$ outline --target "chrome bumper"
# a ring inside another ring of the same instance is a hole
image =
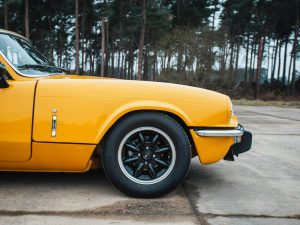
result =
[[[209,137],[241,137],[244,133],[244,128],[240,125],[238,125],[238,127],[234,129],[195,129],[195,133],[196,132],[198,136]]]
[[[247,131],[244,130],[243,126],[239,124],[235,129],[217,129],[219,128],[204,129],[198,128],[200,129],[195,129],[196,134],[201,137],[233,137],[234,139],[234,143],[230,148],[228,152],[224,158],[226,160],[234,161],[234,155],[237,156],[240,154],[250,150],[251,149],[252,141],[252,136],[251,132]]]

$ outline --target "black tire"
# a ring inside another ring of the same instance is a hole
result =
[[[104,146],[102,154],[102,161],[105,173],[112,183],[121,191],[133,197],[152,198],[161,196],[170,192],[176,188],[185,178],[189,170],[191,158],[191,150],[189,140],[186,133],[179,123],[165,114],[156,112],[139,112],[131,115],[121,120],[110,132],[104,141]],[[134,151],[128,147],[131,142],[135,146]],[[134,158],[136,162],[130,162]],[[161,161],[165,162],[164,165]]]

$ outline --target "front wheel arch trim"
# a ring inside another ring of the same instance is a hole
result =
[[[195,147],[194,141],[190,133],[190,128],[184,121],[181,117],[173,113],[167,111],[159,110],[135,110],[126,113],[116,120],[112,126],[110,126],[103,136],[99,142],[100,145],[102,145],[101,143],[105,141],[106,138],[109,134],[112,129],[116,126],[123,120],[127,118],[136,114],[141,113],[148,112],[165,114],[166,115],[177,122],[178,123],[179,123],[184,130],[190,141],[191,147],[192,147],[193,155],[194,156],[195,154],[198,155],[196,151],[194,145]]]

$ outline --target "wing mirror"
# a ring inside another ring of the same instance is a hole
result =
[[[6,70],[5,66],[1,63],[0,64],[0,88],[8,88],[9,86],[9,85],[6,80],[5,78],[6,76]]]

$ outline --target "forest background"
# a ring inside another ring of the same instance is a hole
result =
[[[300,92],[300,49],[299,40],[300,0],[127,0],[0,0],[0,28],[6,29],[20,33],[29,38],[37,49],[59,67],[64,68],[74,74],[79,74],[119,78],[168,82],[184,84],[216,90],[237,98],[277,100],[299,100]]]

